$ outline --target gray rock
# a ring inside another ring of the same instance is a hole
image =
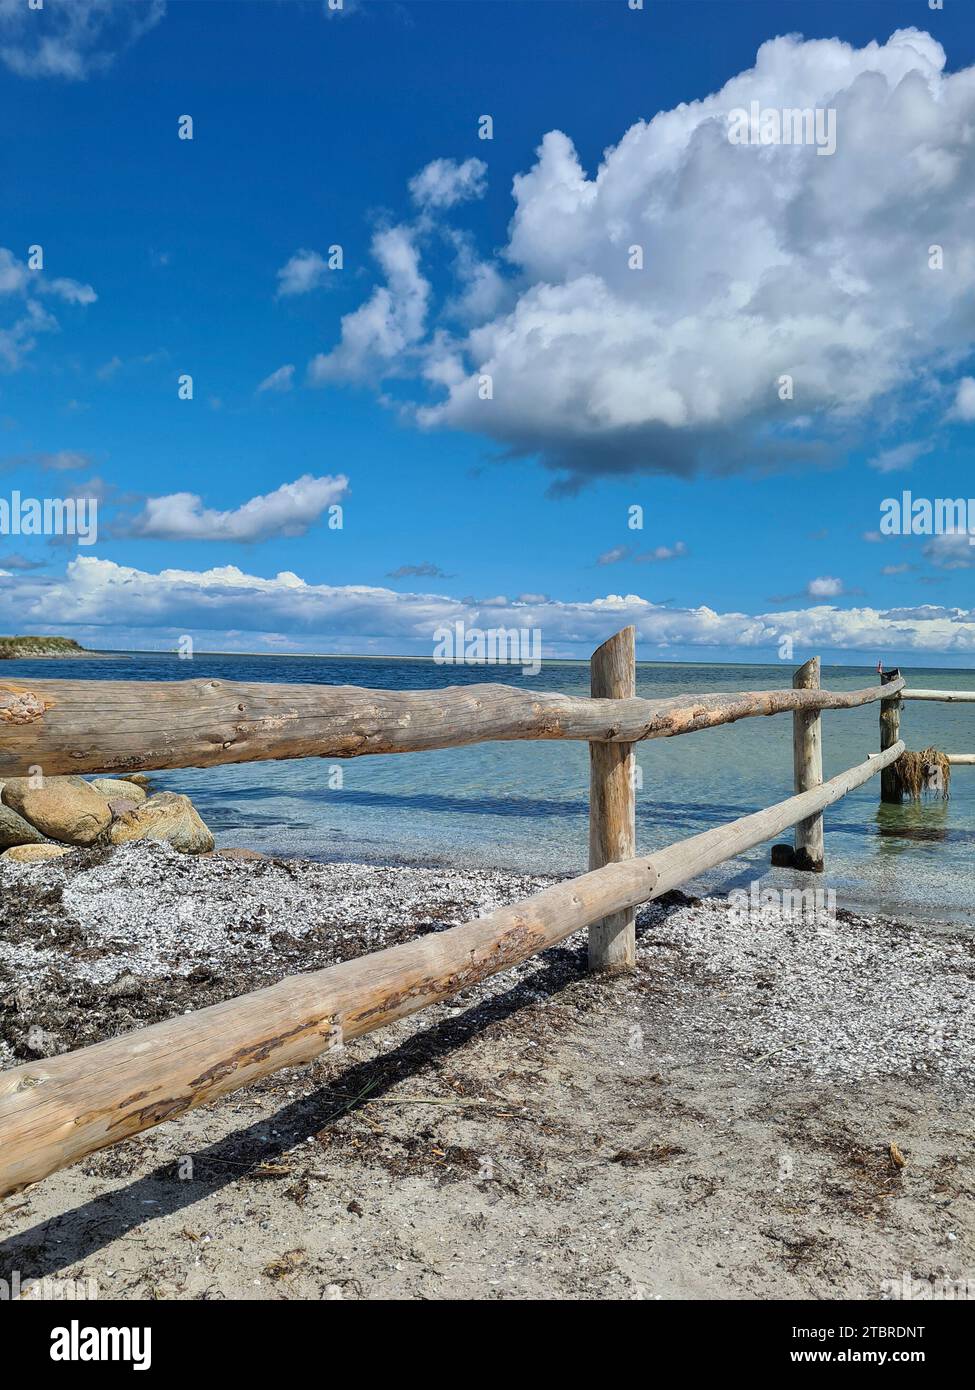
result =
[[[10,807],[0,802],[0,850],[15,846],[45,843],[45,837],[37,829]]]

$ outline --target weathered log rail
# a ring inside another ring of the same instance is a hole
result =
[[[0,1071],[0,1199],[97,1150],[121,1141],[283,1068],[308,1062],[341,1044],[445,999],[517,963],[613,913],[625,913],[820,812],[893,761],[904,748],[899,744],[813,789],[647,856],[611,863],[472,922],[318,971],[285,979],[273,986],[78,1051]]]
[[[629,743],[696,732],[748,718],[789,712],[849,709],[895,694],[904,684],[845,692],[811,689],[785,689],[644,699],[589,698],[534,692],[498,684],[459,686],[437,691],[391,691],[342,686],[234,683],[210,680],[123,682],[44,679],[23,683],[0,681],[0,779],[27,775],[36,766],[47,774],[162,770],[262,760],[316,757],[342,758],[421,751],[496,741],[561,739]]]
[[[975,702],[975,691],[936,690],[926,689],[904,688],[901,693],[901,701],[934,701],[948,703],[966,703]]]

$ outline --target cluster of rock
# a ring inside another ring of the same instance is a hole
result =
[[[0,858],[28,862],[59,857],[78,847],[114,845],[145,839],[164,841],[177,850],[189,854],[211,853],[215,840],[187,796],[168,792],[148,795],[146,778],[141,773],[117,778],[99,778],[89,781],[77,776],[14,778],[0,784]]]

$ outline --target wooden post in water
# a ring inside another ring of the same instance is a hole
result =
[[[589,866],[591,871],[636,855],[635,812],[636,801],[634,744],[630,743],[590,742],[590,805]],[[635,628],[629,625],[606,641],[591,657],[591,694],[594,698],[627,699],[636,697]],[[623,974],[635,967],[635,912],[622,910],[589,927],[589,970]]]
[[[881,753],[895,744],[899,739],[901,699],[899,693],[894,699],[882,699],[880,713],[880,747]],[[881,775],[881,801],[885,803],[901,804],[903,797],[893,765],[883,768]],[[881,673],[881,684],[886,685],[900,677],[900,670],[896,669]]]
[[[794,786],[796,793],[809,791],[823,783],[821,712],[796,710],[793,717]],[[824,848],[823,817],[821,812],[797,824],[794,833],[794,868],[821,873],[824,868]],[[816,656],[810,659],[794,673],[792,685],[796,689],[820,689],[820,658]]]

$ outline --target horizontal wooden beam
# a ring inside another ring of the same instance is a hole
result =
[[[849,692],[789,689],[644,699],[595,699],[529,691],[494,683],[425,691],[386,691],[344,686],[237,683],[212,680],[120,682],[55,679],[21,684],[0,680],[0,779],[26,775],[33,766],[47,774],[152,770],[307,757],[351,758],[368,754],[404,753],[502,740],[568,739],[625,743],[690,733],[752,717],[790,711],[852,708],[881,698],[879,687]],[[883,689],[886,696],[901,687],[896,683]]]
[[[342,1043],[445,999],[517,963],[612,913],[634,908],[775,835],[829,805],[879,771],[904,750],[901,743],[816,788],[648,856],[609,864],[473,922],[315,972],[286,978],[274,986],[83,1049],[0,1072],[0,1199],[101,1148],[111,1145],[284,1068],[305,1063]]]
[[[970,702],[975,702],[975,691],[939,690],[904,688],[901,693],[901,699],[905,701],[936,701],[949,703]]]

